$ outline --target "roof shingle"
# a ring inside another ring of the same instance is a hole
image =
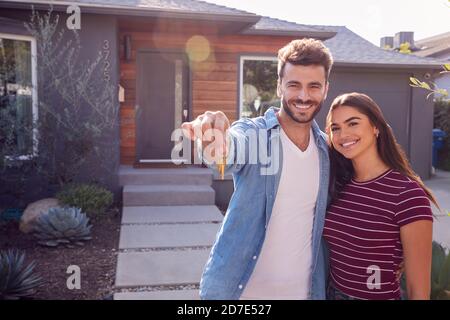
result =
[[[317,26],[313,26],[325,30],[333,30],[337,32],[335,37],[325,40],[324,43],[331,51],[335,62],[342,64],[386,65],[395,65],[399,67],[404,67],[425,66],[436,67],[440,66],[443,62],[439,60],[435,59],[420,57],[410,54],[405,54],[394,51],[385,50],[373,44],[355,33],[344,26]]]

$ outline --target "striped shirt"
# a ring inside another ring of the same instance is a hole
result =
[[[360,299],[401,299],[400,285],[395,274],[403,260],[403,253],[400,235],[400,227],[418,220],[433,220],[429,199],[423,189],[414,181],[396,171],[391,169],[376,178],[366,182],[359,182],[352,180],[345,186],[339,197],[330,205],[326,217],[323,235],[329,246],[330,252],[330,280],[337,289],[352,297]]]

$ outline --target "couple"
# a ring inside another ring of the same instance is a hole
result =
[[[225,172],[233,174],[235,190],[205,267],[200,284],[200,298],[205,299],[233,300],[238,299],[401,299],[398,271],[404,269],[408,299],[428,299],[430,294],[432,227],[432,213],[429,202],[437,202],[412,169],[376,103],[369,97],[360,93],[349,93],[338,96],[332,103],[327,117],[326,134],[321,131],[314,119],[326,97],[329,85],[328,80],[333,61],[329,50],[319,40],[303,39],[292,41],[278,52],[278,81],[277,92],[281,100],[281,109],[271,108],[261,117],[237,120],[230,128],[228,118],[221,112],[206,112],[191,122],[183,123],[182,127],[189,138],[201,142],[201,150],[212,149],[211,156],[201,155],[212,169],[226,157]],[[248,139],[245,133],[249,129],[263,130],[268,137],[264,140],[268,149],[277,141],[280,146],[279,151],[270,155],[279,161],[279,169],[272,174],[262,174],[261,165],[248,163],[248,145],[245,149],[245,161],[238,161],[237,148],[230,147]],[[212,137],[203,136],[210,128],[222,133]]]

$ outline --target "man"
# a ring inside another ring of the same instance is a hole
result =
[[[321,108],[328,92],[328,79],[333,62],[330,52],[321,41],[310,39],[294,40],[278,51],[278,76],[277,93],[281,100],[281,109],[271,108],[261,117],[237,120],[229,129],[229,121],[222,112],[206,112],[191,122],[183,123],[182,127],[192,140],[201,141],[203,151],[209,149],[209,155],[202,154],[212,169],[226,157],[225,173],[233,173],[235,189],[222,225],[218,233],[200,282],[200,298],[208,299],[325,299],[326,271],[327,261],[322,241],[322,233],[327,202],[329,171],[328,151],[325,134],[321,132],[314,118]],[[251,143],[247,131],[258,130],[258,144],[270,154],[272,161],[279,161],[279,167],[271,171],[264,169],[262,163],[250,163],[250,146],[244,145],[245,157],[240,157],[239,148],[233,147],[243,142]],[[273,151],[273,146],[278,144],[280,149]]]

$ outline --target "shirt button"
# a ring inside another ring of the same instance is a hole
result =
[[[238,286],[240,290],[241,289],[244,287],[241,285]]]
[[[257,256],[253,256],[253,260],[256,260]]]

